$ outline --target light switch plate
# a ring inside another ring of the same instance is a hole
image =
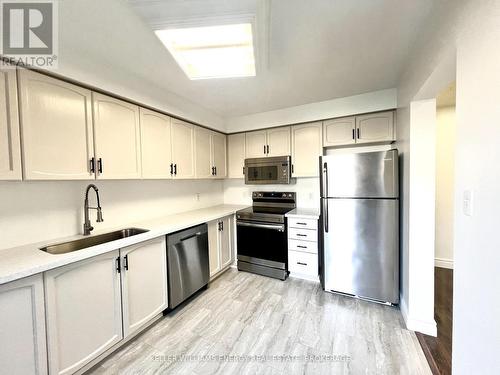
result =
[[[472,216],[473,214],[473,191],[471,190],[465,190],[463,194],[463,211],[464,215],[468,216]]]

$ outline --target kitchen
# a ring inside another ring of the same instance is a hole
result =
[[[281,1],[246,1],[236,4],[183,2],[113,1],[105,2],[72,0],[58,4],[58,68],[17,65],[9,53],[2,52],[2,145],[0,241],[0,364],[6,373],[232,373],[237,372],[429,373],[433,370],[413,331],[435,336],[435,321],[427,316],[428,306],[414,295],[414,274],[424,282],[429,268],[415,258],[427,252],[406,252],[420,228],[408,224],[407,213],[416,212],[411,202],[421,194],[412,184],[428,183],[416,175],[419,135],[410,128],[412,160],[408,148],[408,117],[403,107],[397,72],[406,62],[402,51],[415,35],[409,24],[422,26],[436,18],[429,9],[447,10],[435,4],[402,6],[393,1],[381,1],[385,13],[397,13],[399,20],[381,33],[378,46],[393,42],[400,55],[383,56],[354,69],[360,80],[334,72],[325,73],[339,85],[325,84],[324,74],[307,73],[310,89],[291,90],[293,85],[309,86],[285,69],[279,51],[289,27],[287,16],[298,21],[296,34],[314,30],[310,18],[299,21],[299,14],[317,18],[324,33],[330,28],[327,14],[358,11],[372,26],[384,24],[382,14],[364,12],[372,5],[317,2],[310,9],[297,2],[287,8]],[[189,42],[227,35],[226,44],[243,50],[233,62],[251,55],[252,65],[242,65],[243,73],[228,64],[212,63],[213,45],[192,47]],[[328,56],[320,55],[311,42],[308,57],[287,51],[291,69],[296,75],[304,64],[326,64]],[[453,350],[463,351],[462,324],[467,308],[453,310],[458,323]],[[465,373],[468,364],[454,355],[454,372]],[[381,63],[378,73],[385,81],[376,83],[369,65]],[[77,17],[91,34],[78,31]],[[337,48],[354,36],[344,33]],[[405,30],[401,39],[394,38],[394,30]],[[133,62],[125,57],[140,50]],[[457,251],[456,267],[464,266]],[[366,29],[356,35],[368,38]]]

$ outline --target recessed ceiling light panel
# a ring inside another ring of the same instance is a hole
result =
[[[236,24],[200,27],[157,30],[156,34],[189,78],[193,80],[199,79],[256,76],[252,30],[252,26],[249,22],[243,24]]]

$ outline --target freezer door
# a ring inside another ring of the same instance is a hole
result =
[[[368,198],[397,198],[399,195],[398,172],[398,154],[397,150],[389,150],[389,151],[358,153],[340,153],[335,155],[325,156],[321,157],[321,197],[327,197],[343,198],[347,197]]]
[[[395,304],[399,303],[399,257],[398,234],[398,200],[366,199],[326,199],[322,208],[323,232],[323,262],[324,290],[335,291]]]

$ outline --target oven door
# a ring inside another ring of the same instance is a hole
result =
[[[285,224],[257,222],[237,220],[237,246],[238,260],[240,261],[286,270],[287,268],[287,236]]]

